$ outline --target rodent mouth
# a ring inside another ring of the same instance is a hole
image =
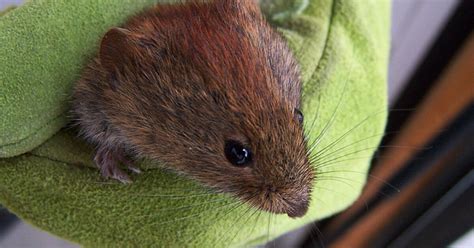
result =
[[[295,218],[302,217],[307,213],[309,206],[309,204],[308,203],[304,203],[302,204],[298,204],[294,206],[288,211],[287,210],[287,215],[292,218]]]
[[[286,199],[279,195],[277,196],[268,194],[267,193],[262,202],[251,202],[251,205],[253,205],[261,210],[276,214],[287,214],[291,218],[299,218],[304,216],[308,212],[309,206],[309,196],[302,196],[297,199],[293,199],[290,201]]]
[[[299,218],[304,216],[307,212],[309,207],[308,203],[303,201],[296,204],[288,204],[285,208],[281,209],[263,209],[261,206],[260,209],[271,212],[277,214],[286,214],[291,218]]]

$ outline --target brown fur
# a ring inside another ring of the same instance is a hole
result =
[[[132,18],[120,29],[112,29],[103,38],[99,55],[85,70],[74,91],[73,110],[83,136],[103,150],[112,153],[126,152],[137,157],[147,157],[161,161],[166,166],[220,192],[230,193],[258,208],[275,213],[286,213],[292,217],[304,215],[308,207],[314,173],[309,164],[302,125],[295,116],[295,110],[300,104],[300,79],[297,64],[283,40],[265,22],[255,2],[251,0],[218,0],[212,3],[191,3],[179,5],[161,5],[148,10]],[[243,168],[233,166],[226,158],[223,150],[227,139],[234,139],[250,147],[253,152],[253,161],[250,166]]]

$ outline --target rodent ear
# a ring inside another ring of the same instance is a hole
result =
[[[134,49],[136,49],[135,42],[133,38],[132,32],[126,29],[122,28],[112,28],[106,33],[102,39],[100,46],[99,58],[102,66],[110,73],[115,73],[117,70],[121,70],[123,66],[127,65],[133,60],[134,54]]]

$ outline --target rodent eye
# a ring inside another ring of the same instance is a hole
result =
[[[298,109],[296,108],[295,107],[294,112],[296,117],[299,123],[302,124],[304,119],[303,113]]]
[[[236,166],[243,167],[250,163],[252,159],[252,154],[251,150],[247,147],[246,147],[239,142],[234,140],[227,140],[225,146],[225,153],[226,157],[232,164]]]

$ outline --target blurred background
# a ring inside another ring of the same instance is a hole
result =
[[[389,72],[389,90],[390,112],[386,135],[379,150],[374,158],[369,181],[359,200],[350,208],[339,214],[283,236],[266,246],[273,247],[474,247],[474,167],[474,36],[472,31],[474,24],[474,0],[392,0],[391,54]],[[39,230],[21,221],[4,209],[0,209],[0,247],[47,247],[56,248],[79,247]],[[21,4],[23,0],[0,0],[0,10],[8,6]],[[401,146],[413,149],[394,149]]]

